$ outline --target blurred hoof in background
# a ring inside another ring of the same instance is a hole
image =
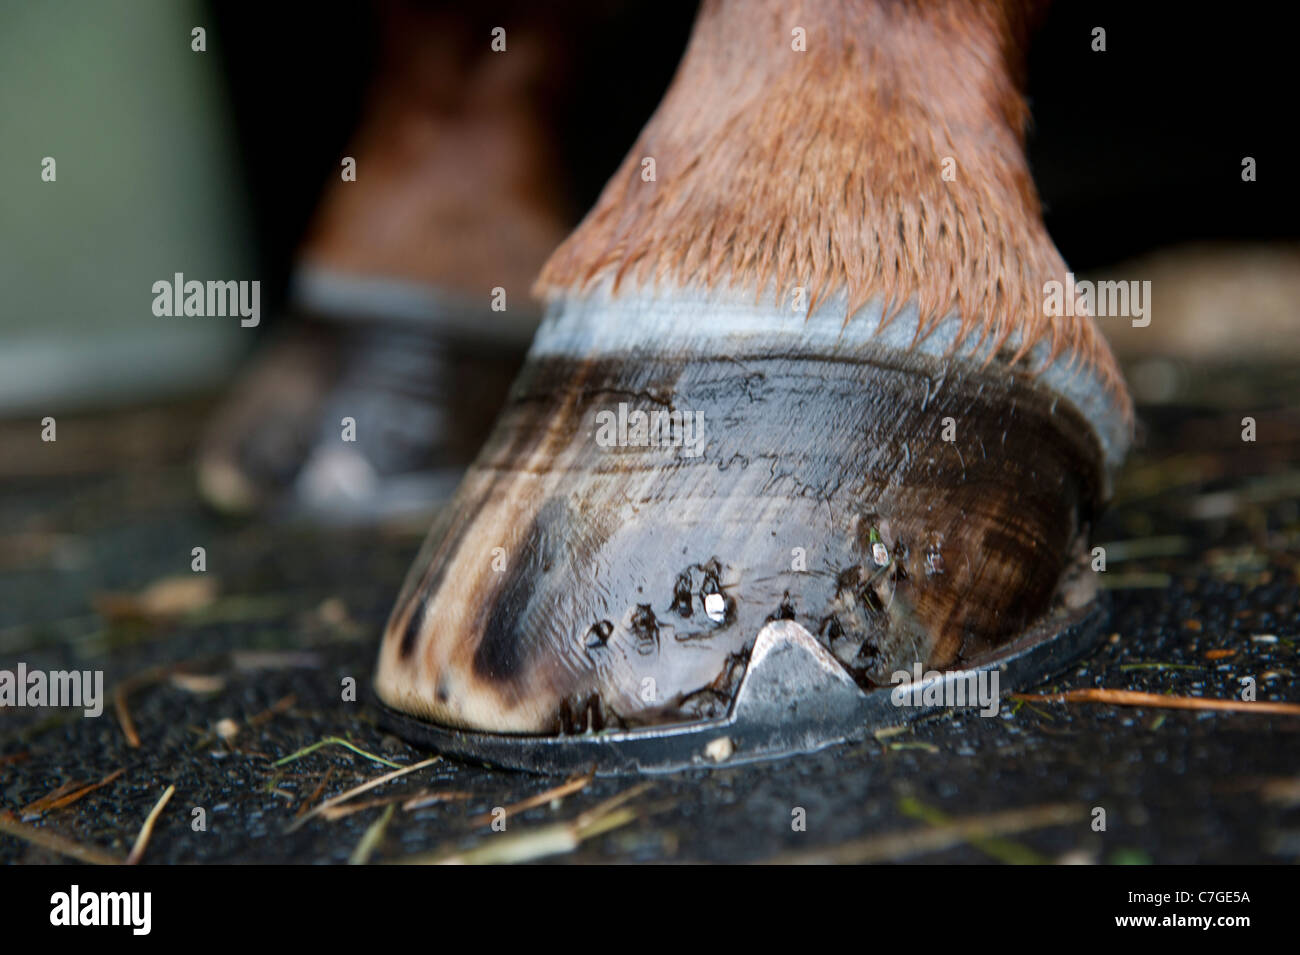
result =
[[[523,355],[524,343],[477,342],[449,333],[443,325],[374,319],[345,322],[314,317],[301,321],[270,346],[235,386],[208,428],[200,448],[197,479],[205,501],[229,514],[269,513],[333,523],[371,522],[421,513],[446,499],[475,453],[500,408]]]
[[[428,510],[452,491],[495,418],[540,318],[526,293],[543,260],[564,236],[568,219],[551,111],[566,63],[564,35],[550,17],[512,16],[510,56],[499,56],[473,38],[487,35],[491,24],[463,11],[397,4],[383,9],[378,69],[338,175],[330,179],[296,254],[289,308],[310,320],[281,339],[234,390],[204,439],[198,479],[206,500],[225,512],[271,510],[326,523],[369,522]]]

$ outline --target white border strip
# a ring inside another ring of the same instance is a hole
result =
[[[486,298],[481,304],[420,282],[395,278],[347,273],[320,266],[299,265],[291,277],[289,296],[294,305],[326,317],[350,321],[383,320],[433,325],[456,337],[471,340],[484,340],[522,347],[529,343],[537,326],[541,311],[531,302],[510,306],[507,311],[493,312]]]
[[[939,358],[947,354],[956,339],[960,319],[951,314],[913,348],[919,310],[914,302],[908,303],[880,333],[881,305],[876,300],[863,307],[846,324],[847,291],[821,302],[810,316],[791,308],[774,308],[770,293],[758,303],[734,293],[708,293],[697,290],[662,292],[622,289],[617,297],[610,296],[608,283],[587,295],[553,301],[535,339],[530,355],[596,356],[625,354],[666,343],[691,351],[720,355],[788,346],[793,341],[831,356],[851,356],[868,346],[894,348]],[[1122,413],[1093,371],[1069,365],[1069,355],[1060,355],[1037,379],[1075,406],[1096,431],[1109,471],[1119,468],[1131,442],[1131,433]],[[987,339],[976,349],[973,334],[953,355],[980,363],[989,355],[993,343]],[[1048,357],[1049,345],[1041,342],[1029,353],[1024,367],[1035,369]],[[1014,333],[1006,345],[1013,349],[1020,343]]]

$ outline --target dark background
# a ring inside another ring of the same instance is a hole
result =
[[[1295,53],[1282,48],[1291,34],[1281,5],[1250,5],[1119,2],[1058,2],[1050,7],[1031,47],[1028,94],[1035,121],[1028,136],[1031,165],[1044,203],[1048,228],[1067,261],[1077,271],[1091,270],[1165,245],[1202,240],[1276,239],[1296,236],[1296,192],[1285,145],[1294,127]],[[331,175],[357,117],[376,52],[376,13],[364,3],[249,4],[211,2],[217,37],[210,49],[223,60],[233,98],[248,183],[254,203],[264,274],[282,291],[294,248],[326,177]],[[589,22],[577,43],[579,91],[561,115],[571,203],[578,212],[588,209],[658,103],[684,51],[697,3],[593,0]],[[1241,181],[1241,159],[1249,155],[1257,160],[1257,182]],[[1092,52],[1092,29],[1106,28],[1106,53]]]

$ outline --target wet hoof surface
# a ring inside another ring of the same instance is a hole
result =
[[[1099,505],[1104,480],[1096,440],[1076,411],[1030,377],[878,349],[861,349],[852,357],[801,354],[583,360],[535,358],[527,365],[491,438],[413,569],[393,616],[379,666],[379,694],[397,710],[468,729],[555,734],[693,721],[725,716],[758,633],[772,620],[798,621],[866,691],[889,685],[898,670],[960,667],[1016,639],[1050,612],[1088,600],[1062,593],[1062,577],[1079,562],[1081,541]]]

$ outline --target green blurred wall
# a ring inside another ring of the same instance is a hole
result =
[[[233,132],[210,27],[207,53],[191,52],[191,28],[207,25],[204,5],[188,0],[0,0],[0,413],[104,404],[208,387],[221,379],[253,331],[240,328],[238,318],[157,318],[151,312],[153,282],[182,271],[187,278],[256,280]],[[47,155],[57,161],[57,182],[41,181],[41,161]]]

